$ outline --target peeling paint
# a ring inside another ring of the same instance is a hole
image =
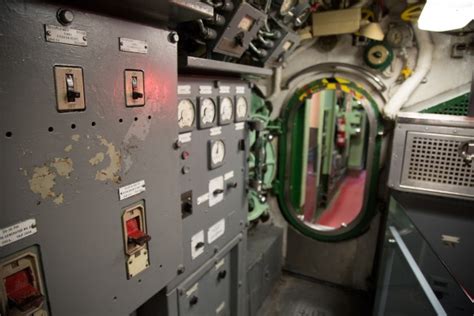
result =
[[[104,153],[100,152],[94,156],[94,157],[89,160],[89,163],[93,166],[97,165],[103,161],[105,157]]]
[[[33,192],[39,194],[44,199],[51,197],[55,197],[56,195],[52,190],[55,184],[56,175],[47,165],[42,167],[35,167],[33,171],[33,177],[29,180],[30,188]]]
[[[137,121],[133,121],[124,137],[123,143],[124,155],[123,160],[124,168],[123,172],[126,174],[131,168],[133,164],[132,154],[134,150],[138,148],[137,142],[144,141],[150,132],[151,121],[147,120],[141,120]]]
[[[72,149],[72,145],[69,145],[65,147],[64,150],[66,152],[70,152]]]
[[[110,160],[110,164],[105,168],[96,172],[96,180],[103,181],[111,180],[117,183],[121,181],[119,174],[121,167],[121,157],[120,152],[116,150],[115,144],[109,142],[101,136],[97,136],[101,143],[103,145],[107,147],[107,153],[106,153]]]
[[[53,163],[52,161],[51,166],[51,167],[55,168],[58,175],[61,176],[68,178],[70,174],[73,170],[73,161],[69,158],[55,158]]]
[[[76,142],[78,142],[80,138],[80,135],[79,134],[75,134],[71,136],[71,139]]]
[[[64,201],[64,196],[62,193],[60,194],[54,199],[53,198],[53,202],[57,205],[59,205],[63,203]]]

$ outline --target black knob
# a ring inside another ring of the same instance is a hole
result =
[[[199,242],[195,245],[195,249],[197,249],[201,248],[205,245],[204,242]]]
[[[227,273],[226,270],[221,270],[220,272],[219,270],[218,276],[218,280],[225,279]]]
[[[189,302],[191,306],[197,304],[198,302],[198,297],[194,296],[191,297]]]

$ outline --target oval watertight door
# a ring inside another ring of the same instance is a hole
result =
[[[305,235],[318,240],[334,241],[352,238],[365,231],[375,213],[376,184],[378,180],[380,147],[380,115],[374,100],[362,89],[358,86],[346,83],[343,90],[340,85],[321,85],[321,81],[317,81],[297,91],[288,104],[282,111],[282,123],[278,149],[278,197],[280,208],[285,218],[292,226]]]

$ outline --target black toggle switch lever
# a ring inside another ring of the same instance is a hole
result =
[[[131,243],[135,244],[139,246],[143,246],[143,245],[151,240],[151,238],[149,235],[143,234],[145,235],[135,236],[129,236],[128,238],[128,242]]]
[[[219,194],[224,193],[224,190],[220,189],[217,189],[213,191],[213,194],[214,196]]]
[[[227,184],[227,188],[230,189],[237,188],[238,185],[237,182],[232,182]]]
[[[132,76],[132,98],[135,99],[139,99],[143,97],[143,93],[139,92],[138,89],[138,78],[136,76]]]
[[[73,74],[66,74],[66,87],[67,91],[66,95],[68,103],[69,102],[75,102],[76,100],[76,98],[80,98],[80,93],[76,91],[74,91],[74,78]]]

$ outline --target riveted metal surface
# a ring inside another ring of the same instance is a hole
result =
[[[36,219],[37,233],[0,248],[0,258],[35,244],[41,248],[41,256],[51,315],[127,315],[167,284],[175,275],[178,264],[182,261],[181,221],[179,211],[177,152],[172,149],[172,143],[178,134],[176,119],[176,88],[177,76],[176,45],[168,42],[168,31],[74,10],[74,21],[69,27],[87,32],[87,47],[45,42],[45,25],[60,26],[56,19],[57,6],[28,2],[6,2],[0,4],[1,52],[0,70],[4,77],[0,83],[2,102],[0,109],[0,176],[2,183],[0,193],[0,228],[31,218]],[[148,245],[150,266],[135,277],[127,279],[121,218],[123,209],[141,201],[145,204],[147,232],[152,238]],[[57,112],[54,73],[54,65],[78,66],[83,70],[86,107],[84,111],[63,113]],[[125,107],[124,69],[136,69],[144,72],[146,104],[142,107],[130,108]],[[119,51],[119,36],[148,42],[147,55]],[[119,188],[144,179],[146,190],[124,199],[119,199]]]

